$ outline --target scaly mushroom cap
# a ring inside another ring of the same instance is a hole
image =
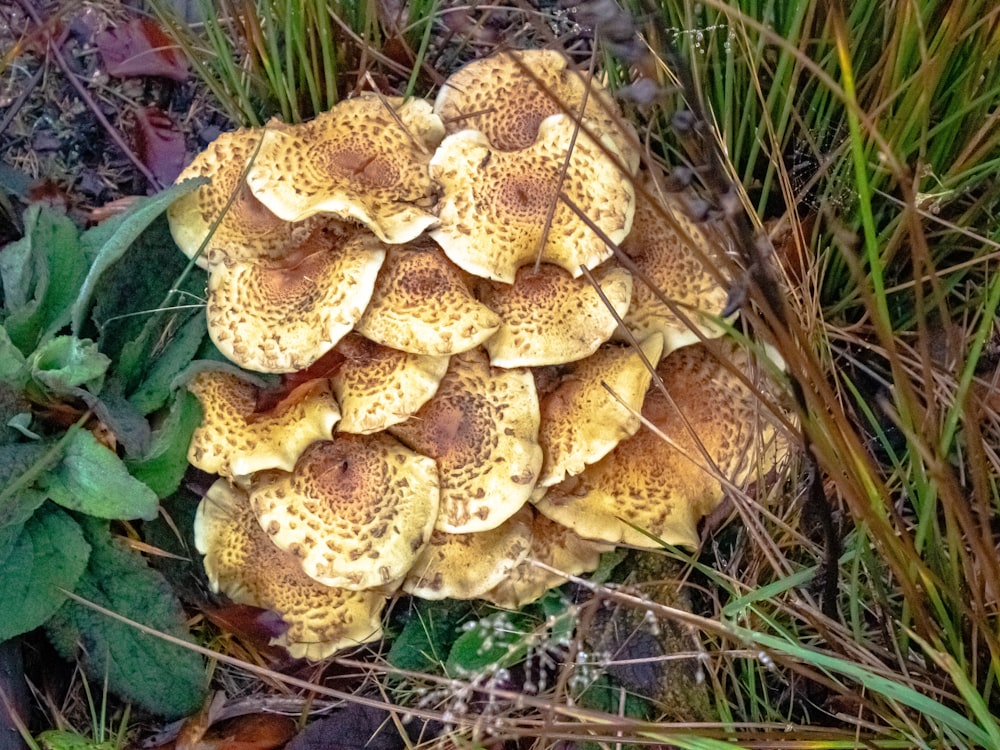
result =
[[[262,414],[256,414],[258,390],[254,385],[230,373],[219,371],[205,371],[196,375],[186,386],[202,403],[203,423],[194,431],[188,453],[188,462],[201,470],[235,480],[265,469],[291,470],[300,455],[312,442],[329,439],[340,417],[340,411],[327,383],[320,381],[305,384],[296,389],[272,410]]]
[[[562,481],[566,476],[580,473],[586,466],[603,458],[622,440],[635,434],[641,424],[639,414],[653,374],[643,360],[643,355],[653,368],[659,362],[663,346],[663,337],[655,333],[640,343],[641,354],[631,347],[609,344],[602,347],[592,356],[565,368],[557,388],[540,399],[542,419],[539,438],[544,458],[542,471],[535,492]]]
[[[196,264],[207,269],[227,258],[236,261],[276,259],[283,255],[285,248],[305,227],[279,218],[256,199],[243,179],[250,160],[254,155],[262,134],[260,130],[243,129],[222,134],[197,156],[177,178],[176,182],[195,177],[208,177],[211,181],[178,199],[168,208],[167,215],[172,235],[177,245],[187,257],[194,258],[210,233],[211,237]],[[214,234],[211,227],[218,221]]]
[[[624,239],[632,225],[635,194],[630,180],[592,139],[578,133],[564,180],[560,183],[560,174],[574,134],[575,122],[567,115],[552,115],[540,123],[537,141],[519,152],[502,152],[491,147],[484,133],[469,130],[450,135],[441,144],[430,163],[431,176],[443,187],[438,206],[440,225],[430,233],[454,263],[472,274],[512,284],[518,268],[537,259],[564,267],[575,277],[581,275],[581,265],[590,269],[610,256],[613,249],[558,196],[565,194],[613,244]],[[614,154],[618,150],[608,136],[602,136],[601,143]],[[551,211],[553,221],[545,229]]]
[[[468,534],[453,534],[434,530],[429,544],[425,548],[404,580],[402,586],[403,590],[412,595],[431,600],[448,598],[461,599],[476,598],[503,582],[528,553],[531,542],[531,525],[533,514],[530,506],[524,506],[503,524],[491,530]]]
[[[703,344],[683,348],[666,357],[657,369],[671,400],[655,387],[649,389],[642,413],[667,439],[645,426],[600,461],[586,468],[583,472],[549,488],[535,506],[545,515],[571,528],[584,537],[655,548],[660,540],[676,545],[697,546],[696,522],[720,502],[724,493],[721,476],[739,486],[756,470],[767,471],[786,451],[786,444],[776,432],[765,408],[749,388]],[[730,342],[723,342],[717,349],[737,370],[749,373],[751,366],[747,354]],[[632,529],[636,526],[654,537]]]
[[[438,512],[438,472],[433,460],[408,449],[387,434],[359,435],[337,433],[331,441],[313,444],[300,458],[292,472],[263,472],[255,476],[250,489],[250,500],[259,522],[277,546],[299,557],[304,573],[323,584],[359,590],[392,584],[405,574],[429,538]]]
[[[530,550],[525,558],[505,580],[479,597],[500,607],[512,609],[520,609],[541,597],[545,592],[566,582],[568,576],[576,576],[594,571],[598,567],[601,553],[614,549],[612,545],[583,538],[568,528],[553,521],[536,512],[532,521]],[[560,572],[553,572],[534,563],[542,563]]]
[[[385,254],[383,246],[372,236],[359,233],[344,241],[332,238],[322,229],[310,235],[282,265],[269,266],[225,260],[211,271],[208,288],[207,313],[209,334],[223,355],[246,369],[272,373],[291,372],[306,368],[331,349],[358,321],[369,301]]]
[[[353,332],[342,339],[336,349],[346,358],[329,380],[341,408],[342,416],[338,429],[343,432],[366,434],[379,431],[408,419],[434,395],[448,368],[449,357],[411,354],[377,344]]]
[[[531,266],[519,268],[513,285],[485,281],[480,284],[479,295],[482,301],[499,315],[502,321],[499,329],[484,345],[495,367],[522,367],[561,364],[582,359],[589,356],[614,333],[619,324],[595,287],[585,278],[572,278],[565,270],[544,263],[537,271]],[[608,302],[620,318],[627,311],[632,291],[632,279],[627,270],[617,266],[606,266],[595,270],[593,276]]]
[[[623,118],[616,104],[599,83],[570,68],[569,61],[562,53],[552,50],[528,50],[499,54],[471,62],[448,78],[443,85],[434,103],[434,109],[441,116],[448,134],[468,129],[484,132],[493,148],[504,151],[522,150],[535,142],[541,121],[554,114],[568,114],[579,117],[586,101],[582,115],[588,128],[597,133],[609,134],[622,154],[629,172],[634,175],[639,165],[639,141],[633,127]]]
[[[385,242],[395,244],[412,240],[436,220],[429,210],[433,202],[433,188],[426,168],[432,152],[444,135],[443,125],[427,101],[365,94],[339,103],[333,109],[300,126],[268,127],[259,153],[246,178],[254,195],[276,215],[294,222],[322,212],[361,222]]]
[[[359,333],[378,343],[415,354],[448,355],[474,348],[492,335],[500,325],[500,317],[474,298],[462,274],[436,246],[425,245],[420,247],[394,248],[389,251],[385,265],[379,275],[371,302],[355,328]]]
[[[379,639],[382,633],[381,617],[386,601],[384,594],[370,591],[351,591],[321,585],[304,574],[296,557],[275,547],[256,521],[246,495],[223,479],[213,484],[199,505],[194,524],[195,547],[204,555],[205,570],[213,591],[223,593],[234,602],[276,611],[289,628],[282,635],[271,640],[271,644],[285,646],[294,658],[322,659],[339,650]]]
[[[640,340],[654,331],[664,334],[666,353],[700,340],[692,325],[707,339],[722,335],[723,329],[709,317],[718,317],[726,306],[727,291],[708,270],[692,246],[698,247],[710,262],[719,255],[704,231],[688,218],[677,199],[664,194],[663,200],[657,204],[642,195],[637,196],[636,214],[632,232],[620,246],[621,252],[635,264],[640,275],[635,278],[631,305],[622,322]],[[691,323],[686,323],[661,301],[654,289],[678,306]],[[651,196],[658,190],[650,179],[646,184]]]
[[[537,440],[539,421],[538,399],[531,374],[525,369],[503,370],[491,368],[484,352],[473,350],[452,357],[449,368],[434,397],[409,420],[388,430],[412,449],[437,461],[441,483],[441,505],[436,529],[451,533],[480,532],[495,528],[516,513],[526,502],[534,486],[543,458]]]

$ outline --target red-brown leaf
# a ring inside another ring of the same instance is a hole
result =
[[[109,74],[120,77],[141,76],[158,76],[180,81],[185,80],[188,74],[187,62],[178,50],[176,44],[151,18],[135,19],[120,27],[100,33],[96,41],[100,55]]]
[[[184,167],[186,153],[184,136],[168,114],[155,107],[143,107],[135,111],[135,125],[131,134],[133,147],[137,155],[163,186],[173,183]]]

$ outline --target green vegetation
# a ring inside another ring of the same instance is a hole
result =
[[[642,599],[632,590],[593,584],[608,602],[684,627],[710,693],[711,715],[660,722],[656,707],[618,679],[602,676],[584,630],[593,616],[558,592],[522,614],[425,602],[388,623],[394,639],[384,659],[341,659],[407,708],[444,716],[462,737],[537,737],[540,748],[564,738],[595,743],[660,742],[688,748],[769,747],[796,741],[818,747],[1000,747],[1000,554],[1000,404],[997,394],[1000,211],[1000,10],[988,2],[831,3],[770,0],[662,0],[657,8],[637,4],[597,28],[598,71],[622,93],[653,161],[694,187],[708,214],[729,221],[735,256],[752,257],[751,241],[771,238],[777,289],[765,289],[738,267],[729,268],[746,328],[778,350],[802,389],[799,419],[822,477],[822,499],[808,498],[810,462],[802,457],[734,501],[735,516],[696,553],[665,548],[666,579],[691,590],[691,608]],[[178,486],[198,406],[170,386],[192,359],[212,356],[197,303],[204,276],[184,264],[156,217],[177,193],[174,189],[84,233],[58,214],[33,209],[24,217],[29,236],[0,254],[4,306],[0,331],[0,551],[0,590],[10,592],[0,620],[0,641],[44,624],[59,650],[71,657],[79,640],[123,649],[121,655],[92,650],[84,663],[92,678],[140,705],[173,716],[197,709],[203,692],[201,658],[111,622],[66,592],[174,635],[184,635],[182,615],[164,581],[121,541],[131,533],[130,519],[149,519]],[[568,22],[562,11],[472,8],[466,39],[444,24],[445,5],[417,1],[388,19],[385,4],[232,0],[199,4],[203,24],[187,28],[156,1],[150,4],[170,23],[204,83],[236,124],[303,120],[378,77],[378,88],[431,96],[439,73],[484,50],[469,40],[493,19],[507,22],[514,45],[560,44]],[[534,695],[506,702],[506,685],[485,677],[542,656],[595,668],[592,682],[568,684],[555,667]],[[754,234],[744,234],[721,190],[731,186]],[[161,686],[134,677],[139,670],[175,669]],[[99,441],[101,423],[118,438],[124,461]],[[488,727],[469,705],[493,695]],[[638,94],[637,79],[652,83],[654,94]],[[107,584],[127,577],[137,583],[120,590]],[[238,663],[224,642],[220,662]],[[686,125],[683,110],[707,116]],[[705,169],[719,153],[722,170]],[[343,696],[316,684],[317,695]],[[593,685],[600,698],[580,700]]]

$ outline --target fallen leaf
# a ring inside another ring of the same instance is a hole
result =
[[[167,113],[155,107],[143,107],[135,110],[135,126],[131,133],[134,151],[163,186],[173,183],[184,167],[186,152],[183,134]]]
[[[124,25],[98,34],[96,43],[103,62],[109,74],[120,77],[141,76],[156,76],[169,78],[178,81],[184,81],[188,75],[187,63],[178,50],[176,44],[151,18],[138,18]]]

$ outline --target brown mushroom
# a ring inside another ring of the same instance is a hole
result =
[[[501,317],[502,322],[498,330],[484,345],[494,366],[509,368],[558,364],[579,360],[591,355],[614,333],[618,325],[615,313],[620,317],[627,311],[632,291],[631,274],[617,265],[602,265],[591,274],[600,290],[584,278],[574,278],[557,266],[543,264],[536,270],[531,266],[519,268],[513,285],[484,281],[479,286],[479,298]]]
[[[500,607],[512,609],[520,609],[541,597],[545,592],[566,582],[569,576],[576,576],[594,571],[599,566],[601,553],[614,549],[612,545],[583,538],[570,529],[551,520],[539,513],[535,513],[531,525],[531,547],[523,561],[502,581],[479,597]]]
[[[203,412],[203,421],[193,434],[188,453],[188,462],[202,470],[235,480],[241,480],[252,473],[268,469],[291,470],[301,453],[313,442],[330,439],[341,412],[326,381],[315,381],[300,386],[273,409],[263,413],[257,413],[258,387],[228,371],[200,371],[186,386],[200,401]]]
[[[632,233],[619,245],[621,252],[636,270],[632,300],[623,322],[638,340],[655,331],[664,335],[666,353],[705,338],[721,336],[724,330],[718,320],[726,306],[728,293],[718,276],[724,266],[718,248],[714,246],[706,232],[688,217],[677,196],[659,191],[652,178],[645,182],[646,194],[639,194]],[[706,267],[706,262],[715,265],[714,271]]]
[[[601,85],[593,79],[570,68],[568,58],[556,50],[526,50],[505,52],[471,62],[449,77],[442,86],[433,107],[441,117],[448,133],[469,129],[483,132],[493,147],[505,152],[525,149],[535,142],[541,121],[554,114],[568,114],[582,119],[592,131],[609,134],[623,158],[629,173],[634,174],[639,164],[639,141],[633,127],[623,118],[617,106]]]
[[[407,422],[388,428],[390,432],[415,451],[436,459],[440,473],[441,503],[436,529],[452,533],[482,532],[497,527],[517,512],[528,499],[536,481],[542,458],[538,442],[539,416],[537,396],[531,374],[525,369],[502,370],[491,368],[485,354],[478,349],[452,356],[449,368],[434,397]]]
[[[387,434],[357,435],[337,433],[331,441],[316,443],[302,454],[292,473],[272,471],[256,474],[250,486],[250,501],[259,522],[276,545],[298,557],[306,574],[322,584],[358,590],[391,585],[404,576],[429,538],[437,517],[439,500],[438,473],[433,460],[412,451]]]
[[[628,346],[608,344],[600,348],[594,355],[562,369],[558,386],[539,400],[542,417],[539,439],[545,458],[535,493],[575,474],[604,457],[622,440],[634,434],[640,427],[639,413],[652,378],[652,370],[659,362],[663,347],[663,337],[655,333],[640,343],[640,351]]]
[[[499,316],[474,298],[462,273],[432,242],[421,245],[390,249],[385,265],[379,275],[370,304],[356,326],[357,331],[371,340],[403,351],[428,355],[449,355],[465,351],[479,345],[496,331],[501,322]]]
[[[434,191],[426,168],[431,154],[444,135],[443,125],[425,100],[380,96],[370,93],[339,102],[332,110],[300,126],[268,126],[259,154],[246,178],[256,198],[277,215],[289,221],[298,221],[322,212],[364,224],[384,242],[395,244],[414,239],[436,220],[430,212]]]
[[[272,644],[285,646],[295,658],[322,659],[339,650],[379,639],[382,633],[381,614],[386,602],[385,594],[373,591],[353,591],[325,586],[305,575],[296,557],[275,547],[254,518],[245,492],[219,479],[209,490],[199,505],[194,524],[195,547],[204,555],[205,570],[213,591],[224,593],[234,602],[274,610],[289,627],[282,635],[272,640]]]
[[[345,359],[329,379],[341,409],[342,414],[338,429],[344,432],[364,434],[380,431],[406,420],[434,395],[447,370],[449,358],[445,356],[432,356],[407,353],[375,343],[357,334],[352,333],[343,338],[336,349]]]
[[[245,369],[274,373],[305,369],[330,350],[359,320],[371,298],[378,272],[385,258],[385,247],[369,234],[357,233],[346,239],[320,229],[313,232],[279,264],[265,265],[226,259],[210,272],[207,311],[209,334],[222,354]]]
[[[204,250],[197,258],[197,265],[207,269],[227,258],[234,261],[260,261],[280,258],[288,245],[309,228],[308,223],[297,224],[279,218],[254,197],[244,179],[250,161],[255,155],[263,133],[258,129],[243,129],[222,134],[200,153],[178,177],[177,182],[196,177],[208,177],[211,181],[178,199],[168,208],[167,215],[172,235],[179,248],[190,258],[194,258],[205,244]]]
[[[430,233],[456,265],[472,274],[512,284],[518,267],[538,260],[562,266],[575,277],[581,275],[581,267],[592,268],[610,256],[613,248],[608,244],[622,241],[631,228],[634,211],[634,192],[630,177],[622,172],[606,152],[617,153],[617,148],[608,136],[601,136],[600,145],[575,129],[573,119],[565,115],[554,115],[541,122],[535,143],[517,152],[503,152],[491,147],[485,135],[470,129],[446,137],[430,162],[431,176],[441,185],[442,194],[438,204],[439,226]],[[599,234],[560,197],[566,197],[598,228]],[[561,172],[572,147],[564,178]]]
[[[646,547],[657,547],[661,542],[687,546],[698,545],[697,522],[720,502],[727,487],[745,483],[754,471],[767,471],[788,450],[783,434],[775,429],[775,418],[735,372],[753,373],[750,355],[728,340],[711,349],[702,343],[685,347],[664,358],[657,369],[669,398],[657,387],[650,388],[641,412],[654,428],[644,426],[632,437],[622,441],[611,453],[579,474],[549,488],[536,506],[542,513],[587,538]]]
[[[496,528],[475,533],[453,534],[437,530],[433,532],[429,543],[424,549],[403,581],[402,589],[411,595],[433,600],[446,598],[465,599],[477,598],[506,579],[528,553],[531,542],[531,524],[533,512],[530,506],[525,506]]]

